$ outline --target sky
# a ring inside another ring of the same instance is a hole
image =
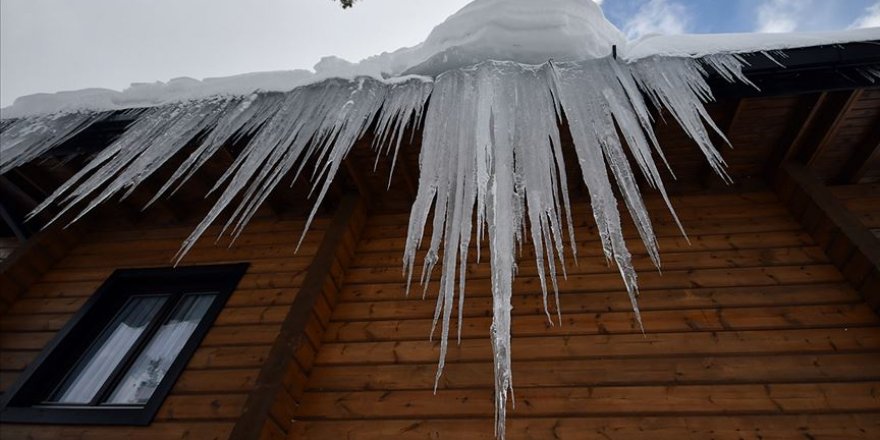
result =
[[[0,106],[9,106],[17,97],[34,93],[100,87],[121,90],[132,83],[162,81],[184,76],[199,78],[225,76],[248,72],[310,68],[324,56],[333,55],[352,61],[421,42],[434,27],[470,0],[360,0],[354,8],[343,10],[333,0],[262,0],[258,2],[223,0],[1,0],[0,5]],[[632,38],[654,33],[782,32],[839,30],[856,27],[880,26],[880,0],[601,0],[606,17]]]

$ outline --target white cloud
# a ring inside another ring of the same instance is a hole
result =
[[[849,27],[850,28],[880,27],[880,2],[866,8],[865,14],[852,23]]]
[[[799,28],[799,23],[803,21],[803,16],[810,8],[812,1],[806,0],[769,0],[759,6],[757,12],[757,32],[774,33],[791,32]]]
[[[680,34],[685,32],[689,21],[689,15],[687,9],[681,4],[673,1],[663,0],[648,0],[624,26],[624,31],[629,39],[637,39],[650,34]]]

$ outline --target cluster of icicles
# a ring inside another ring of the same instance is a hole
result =
[[[654,156],[664,158],[652,129],[651,106],[666,109],[696,143],[715,171],[724,176],[723,161],[709,139],[711,131],[724,138],[703,107],[713,96],[705,79],[711,71],[732,82],[751,83],[742,75],[743,60],[734,55],[717,55],[699,59],[654,57],[628,63],[610,57],[582,62],[527,65],[510,62],[488,62],[443,73],[433,80],[424,78],[331,80],[281,93],[261,93],[246,97],[222,97],[139,110],[129,129],[39,206],[36,213],[54,204],[61,205],[56,219],[76,207],[77,219],[110,197],[120,194],[124,197],[185,146],[196,140],[197,146],[152,199],[170,195],[227,142],[248,139],[242,151],[211,191],[221,191],[218,201],[178,251],[177,262],[231,203],[238,200],[223,230],[237,236],[270,192],[291,172],[298,177],[311,162],[310,174],[317,196],[309,223],[350,149],[369,130],[375,130],[375,153],[396,155],[407,131],[423,128],[418,193],[411,210],[403,264],[409,286],[429,215],[433,211],[429,249],[422,262],[421,281],[426,285],[437,262],[442,268],[434,321],[441,328],[438,378],[442,375],[454,305],[457,298],[459,338],[470,240],[475,236],[477,260],[483,235],[488,233],[493,303],[491,334],[495,373],[496,436],[504,437],[507,400],[512,396],[511,345],[511,299],[517,247],[529,240],[533,248],[549,321],[548,290],[556,291],[558,267],[564,276],[566,239],[575,258],[576,248],[559,127],[563,119],[569,128],[605,256],[618,267],[639,323],[637,279],[624,238],[612,176],[653,262],[660,267],[656,240],[626,150],[648,183],[668,201]],[[1,172],[44,154],[109,113],[75,113],[3,122]]]

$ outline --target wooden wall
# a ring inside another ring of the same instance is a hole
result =
[[[0,425],[0,435],[4,440],[21,438],[130,439],[217,439],[228,438],[245,405],[298,291],[329,222],[327,218],[319,218],[314,223],[298,254],[294,254],[295,245],[303,226],[303,221],[265,218],[253,221],[236,243],[227,249],[228,241],[213,245],[218,229],[212,227],[181,264],[188,265],[246,261],[251,266],[160,410],[154,423],[147,427],[120,427]],[[0,388],[6,389],[43,347],[116,268],[167,267],[183,239],[191,232],[192,226],[116,230],[106,229],[89,233],[21,296],[0,320]]]
[[[851,212],[857,217],[860,222],[876,236],[880,239],[880,183],[875,183],[871,184],[838,185],[829,187],[834,196]]]
[[[280,333],[269,351],[253,391],[245,404],[245,410],[237,422],[230,436],[231,440],[283,440],[288,437],[292,427],[293,415],[302,400],[308,376],[313,367],[316,354],[320,350],[322,338],[327,326],[347,269],[364,226],[365,206],[360,197],[354,194],[347,194],[342,198],[332,219],[325,230],[324,237],[316,253],[281,326]]]
[[[673,201],[691,237],[688,246],[657,199],[648,201],[661,246],[663,275],[654,270],[632,230],[627,233],[639,272],[645,336],[635,324],[617,270],[606,267],[587,206],[578,207],[579,266],[568,262],[569,280],[560,282],[563,326],[547,325],[531,252],[527,245],[514,289],[514,380],[517,408],[509,411],[508,438],[563,438],[660,439],[664,438],[833,439],[880,438],[880,320],[773,192],[682,196]],[[324,234],[337,220],[318,219],[299,254],[292,253],[302,222],[267,218],[256,220],[231,249],[213,245],[213,236],[198,245],[182,264],[248,261],[253,264],[150,427],[120,427],[1,425],[2,438],[68,438],[219,439],[242,434],[235,424],[245,420],[278,344],[294,352],[254,432],[265,438],[493,438],[492,369],[488,332],[491,306],[488,264],[470,264],[462,344],[452,344],[438,394],[431,394],[439,346],[428,341],[437,283],[432,281],[428,300],[405,296],[400,266],[408,213],[380,213],[365,219],[360,207],[343,234],[330,241]],[[0,316],[0,388],[7,388],[31,359],[115,268],[166,266],[191,227],[142,228],[138,230],[100,230],[89,233]],[[280,337],[303,290],[317,290],[299,333],[288,340]],[[323,267],[324,284],[304,286],[322,247],[336,249]]]
[[[26,292],[29,286],[39,279],[63,256],[78,242],[82,235],[82,228],[78,225],[66,229],[57,226],[49,228],[36,234],[23,243],[11,244],[3,241],[0,246],[7,245],[7,249],[0,249],[0,317],[9,310],[22,294]]]
[[[628,234],[639,276],[645,335],[635,325],[618,273],[605,265],[590,216],[581,205],[577,227],[579,267],[569,262],[569,278],[560,284],[564,326],[548,326],[528,245],[514,286],[513,365],[516,408],[508,412],[508,438],[637,439],[688,438],[741,439],[880,439],[880,320],[772,192],[734,195],[684,196],[673,201],[691,237],[688,246],[656,199],[648,201],[660,242],[664,273],[654,271],[631,229]],[[439,345],[428,341],[437,285],[436,278],[429,289],[429,299],[405,297],[400,265],[408,214],[385,214],[369,217],[327,328],[293,425],[291,439],[462,438],[493,438],[493,380],[489,333],[491,303],[488,264],[470,264],[461,345],[451,343],[446,369],[435,396],[432,391]]]
[[[831,190],[820,181],[812,170],[800,164],[789,162],[782,165],[776,180],[776,190],[780,198],[789,208],[791,212],[829,257],[831,263],[835,264],[845,278],[862,296],[868,305],[880,313],[880,240],[865,226],[864,217],[857,214]],[[864,210],[870,212],[872,207]]]

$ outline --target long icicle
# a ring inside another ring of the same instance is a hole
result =
[[[238,236],[267,196],[291,173],[296,178],[312,162],[312,187],[317,196],[311,219],[344,160],[357,141],[373,127],[375,154],[390,154],[395,164],[405,131],[423,124],[418,191],[411,210],[403,261],[408,292],[428,221],[432,230],[420,277],[425,286],[438,262],[442,267],[433,327],[440,326],[440,353],[434,391],[439,386],[448,347],[450,320],[457,303],[459,339],[472,237],[479,262],[483,237],[488,233],[493,303],[491,335],[495,373],[496,435],[504,438],[507,403],[513,396],[511,337],[512,288],[517,266],[515,252],[528,240],[542,286],[546,316],[552,322],[548,297],[554,291],[559,322],[557,271],[566,275],[565,238],[574,257],[577,253],[559,125],[563,122],[569,130],[606,260],[618,268],[630,298],[637,324],[644,329],[638,307],[637,277],[623,231],[615,185],[652,260],[660,268],[659,247],[632,168],[638,168],[650,186],[657,189],[684,233],[664,188],[655,155],[669,168],[653,129],[649,104],[668,111],[697,145],[715,171],[727,180],[724,161],[711,142],[711,131],[724,138],[703,105],[714,98],[705,77],[712,71],[725,80],[753,85],[742,74],[743,59],[735,55],[713,55],[703,59],[656,57],[630,62],[607,58],[571,63],[520,64],[512,62],[488,62],[443,73],[433,81],[414,77],[387,82],[369,78],[324,81],[287,92],[191,101],[144,110],[122,136],[105,149],[37,208],[36,213],[58,202],[61,214],[82,204],[77,219],[113,195],[126,195],[187,146],[198,142],[153,199],[172,193],[228,142],[245,142],[238,156],[213,188],[221,197],[181,247],[175,261],[179,262],[222,212],[234,205],[224,229]],[[70,114],[2,122],[5,170],[43,154],[106,116],[99,114]]]

